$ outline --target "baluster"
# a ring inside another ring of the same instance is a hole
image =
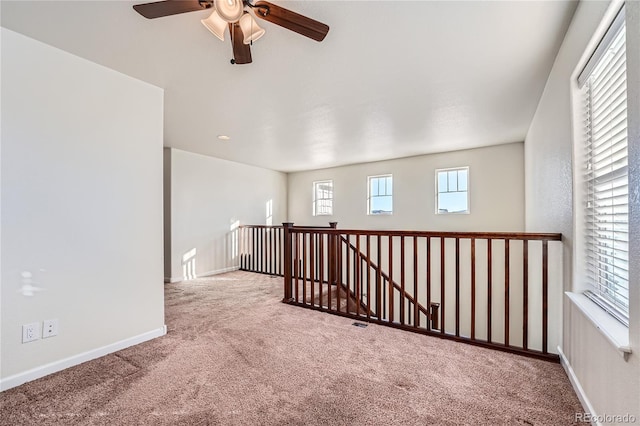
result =
[[[414,307],[413,311],[414,315],[413,323],[414,327],[419,327],[420,323],[420,315],[418,293],[418,254],[417,237],[413,235],[413,267],[414,287],[414,291],[413,298],[414,302]],[[411,308],[411,305],[408,306]]]
[[[370,248],[370,236],[368,233],[366,236],[366,252],[367,274],[367,318],[370,319],[371,315],[371,305],[370,301],[371,287],[370,277],[371,273],[370,274],[371,269]]]
[[[307,272],[306,274],[307,268],[307,235],[310,234],[305,232],[301,234],[302,238],[302,281],[303,289],[302,287],[303,297],[303,304],[307,304]]]
[[[258,241],[257,235],[258,229],[254,227],[253,226],[252,233],[252,243],[253,248],[252,253],[252,272],[256,272],[257,270],[257,239]]]
[[[505,310],[504,341],[504,345],[509,347],[509,315],[510,311],[509,307],[510,303],[510,283],[509,276],[510,272],[509,267],[509,259],[510,251],[509,246],[510,240],[505,238],[505,301],[505,305],[504,312]]]
[[[542,279],[542,293],[543,291],[542,300],[542,350],[543,354],[548,354],[548,240],[543,240],[542,245],[543,254],[542,259],[542,266],[543,270]]]
[[[356,234],[355,236],[356,240],[356,252],[354,256],[354,264],[356,277],[355,278],[355,282],[356,298],[357,302],[356,307],[356,312],[359,317],[360,315],[360,307],[362,303],[362,294],[361,271],[360,243],[360,235]]]
[[[445,332],[445,238],[440,236],[441,249],[440,258],[441,280],[441,299],[440,322],[440,330],[443,335]]]
[[[318,245],[319,243],[318,249],[319,259],[318,263],[319,273],[319,306],[322,307],[322,298],[324,279],[324,249],[323,245],[324,241],[324,234],[320,233],[318,236]],[[330,305],[329,301],[327,304]]]
[[[349,311],[349,303],[351,300],[351,289],[350,270],[351,272],[350,265],[350,257],[351,253],[350,246],[350,234],[345,234],[346,243],[345,248],[346,248],[345,253],[346,254],[345,259],[346,263],[345,267],[346,273],[346,297],[345,295],[346,301],[346,313],[353,313],[353,310]],[[342,248],[343,242],[342,237],[339,237],[339,243]]]
[[[386,291],[387,285],[387,280],[383,275],[382,278],[381,289],[382,295],[382,319],[386,319],[387,315],[387,308],[388,310],[387,303]]]
[[[460,335],[460,239],[456,237],[455,240],[455,334],[458,338]]]
[[[487,340],[490,344],[492,341],[492,298],[491,300],[492,292],[492,239],[488,238],[487,241],[487,266],[488,270],[487,274],[488,278],[487,285]]]
[[[377,318],[382,319],[381,291],[380,291],[382,283],[381,268],[381,237],[378,233],[377,238],[377,260],[378,266],[377,270],[376,287],[376,304]]]
[[[239,240],[240,248],[239,246],[240,260],[240,270],[243,271],[244,269],[244,228],[240,227],[238,230],[239,234]]]
[[[298,303],[299,301],[299,238],[300,234],[297,232],[294,233],[295,238],[294,251],[295,255],[294,256],[295,261],[294,263],[294,267],[295,297],[295,302]]]
[[[430,245],[431,237],[426,237],[426,287],[427,301],[426,301],[429,314],[427,320],[427,330],[431,330],[434,319],[432,315],[431,305],[431,252]]]
[[[401,271],[400,294],[400,324],[403,325],[405,324],[405,262],[405,242],[404,235],[401,235],[400,240],[400,263]]]
[[[475,322],[476,310],[476,278],[475,274],[476,268],[475,264],[476,260],[475,259],[476,255],[475,244],[476,241],[475,238],[471,238],[470,245],[471,243],[471,340],[475,340],[475,332],[476,326]]]
[[[274,234],[275,228],[270,228],[270,235],[271,247],[270,256],[271,260],[270,265],[270,274],[275,275],[276,270],[275,269],[275,255],[276,251],[275,242],[275,236]]]
[[[309,268],[310,280],[311,306],[314,307],[315,295],[315,286],[314,255],[315,257],[314,251],[314,247],[316,239],[317,234],[313,233],[309,233],[310,238],[309,245],[309,264],[310,262]]]
[[[528,350],[528,240],[524,239],[523,242],[523,349]]]
[[[389,293],[389,322],[394,322],[394,305],[395,303],[394,298],[394,294],[395,290],[393,284],[393,236],[389,234],[388,239],[388,249],[389,261],[388,272],[389,279],[388,283]]]

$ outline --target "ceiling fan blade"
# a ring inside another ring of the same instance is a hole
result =
[[[266,1],[257,1],[253,7],[254,12],[258,17],[317,41],[323,41],[329,30],[329,26],[325,24],[276,5]]]
[[[178,14],[200,10],[211,8],[213,5],[213,1],[187,0],[166,0],[164,1],[160,1],[135,5],[133,7],[137,12],[146,18],[151,19]]]
[[[252,62],[250,46],[243,43],[244,35],[240,26],[238,23],[230,23],[229,26],[231,36],[231,40],[233,48],[234,64],[248,64]]]

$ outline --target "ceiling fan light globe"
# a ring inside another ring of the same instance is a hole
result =
[[[215,0],[215,7],[218,14],[223,20],[229,23],[233,23],[238,21],[242,17],[244,10],[243,0]]]
[[[213,34],[222,41],[224,41],[224,34],[227,27],[227,22],[222,19],[214,9],[212,14],[207,18],[201,20],[202,24]]]
[[[248,44],[259,39],[265,34],[265,30],[259,26],[251,14],[245,12],[239,21],[239,24],[244,36],[243,43]]]

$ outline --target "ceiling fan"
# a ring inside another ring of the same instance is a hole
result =
[[[166,0],[136,5],[132,7],[144,17],[150,19],[206,9],[213,9],[213,13],[208,18],[200,20],[204,26],[220,40],[224,41],[224,34],[227,27],[229,28],[233,50],[232,64],[247,64],[252,62],[250,44],[264,35],[265,30],[259,27],[250,11],[260,18],[320,42],[324,39],[330,29],[327,25],[269,2],[260,0],[254,4],[249,0]]]

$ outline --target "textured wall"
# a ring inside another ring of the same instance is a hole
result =
[[[564,283],[566,291],[579,291],[585,287],[580,278],[580,267],[574,263],[581,236],[574,233],[574,183],[571,176],[579,176],[580,171],[573,167],[573,131],[581,125],[574,118],[571,110],[579,107],[578,99],[572,100],[572,89],[576,76],[603,35],[621,3],[612,6],[607,2],[580,2],[557,57],[525,142],[526,210],[527,231],[542,231],[554,226],[564,234]],[[640,393],[640,361],[638,355],[640,351],[640,300],[637,275],[631,269],[631,325],[629,332],[633,353],[627,361],[575,304],[565,297],[564,301],[562,349],[578,383],[582,388],[584,398],[598,415],[618,415],[631,414],[640,420],[640,405],[637,400]],[[629,101],[629,127],[630,143],[637,148],[629,150],[631,155],[635,152],[637,165],[639,113],[638,101],[640,82],[638,69],[640,58],[638,19],[640,2],[627,2],[628,20],[627,56]],[[639,174],[632,157],[631,162],[632,201],[631,208],[637,216],[640,205],[637,194]],[[640,251],[637,241],[638,218],[631,215],[631,259],[638,258]],[[637,268],[638,262],[631,261],[632,268]]]

